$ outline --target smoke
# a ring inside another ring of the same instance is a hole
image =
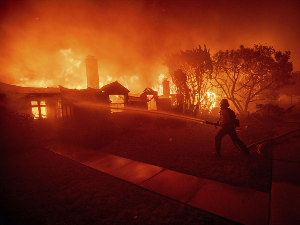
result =
[[[115,80],[128,87],[131,93],[141,92],[147,87],[156,86],[160,73],[168,76],[168,68],[162,64],[165,54],[194,48],[205,44],[210,49],[212,54],[220,50],[230,50],[243,44],[249,47],[259,43],[271,45],[277,50],[292,52],[292,59],[300,57],[299,35],[298,22],[300,18],[297,12],[297,1],[276,1],[259,3],[255,1],[164,1],[133,0],[99,1],[94,0],[86,1],[56,1],[52,0],[10,1],[1,1],[0,27],[1,31],[0,74],[0,81],[11,84],[26,86],[56,86],[60,85],[71,88],[86,88],[85,64],[84,59],[89,55],[95,56],[98,61],[100,82],[106,84]],[[295,69],[299,70],[299,66],[294,61]]]

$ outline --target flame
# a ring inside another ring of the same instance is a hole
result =
[[[176,87],[172,80],[170,82],[170,93],[172,94],[176,94],[177,92],[176,91]]]
[[[53,87],[54,85],[53,81],[51,80],[46,79],[32,80],[28,78],[24,77],[22,77],[21,76],[19,84],[18,82],[17,84],[18,86],[29,87]]]
[[[195,48],[198,44],[206,43],[212,53],[220,50],[233,49],[241,43],[250,46],[263,38],[267,42],[273,42],[275,36],[279,48],[287,49],[281,43],[287,43],[281,38],[289,36],[276,33],[283,29],[275,29],[272,23],[260,23],[259,29],[264,30],[268,28],[270,32],[260,32],[260,36],[250,38],[252,28],[241,32],[234,26],[228,26],[230,36],[224,36],[219,27],[223,24],[232,24],[232,16],[226,17],[225,13],[230,11],[225,9],[223,4],[204,5],[198,1],[187,1],[186,10],[182,10],[182,1],[173,1],[171,5],[153,3],[156,1],[57,1],[49,0],[13,1],[3,0],[0,23],[1,31],[0,39],[1,43],[0,60],[0,78],[1,82],[23,86],[36,86],[43,87],[60,85],[71,88],[86,88],[86,79],[84,66],[84,58],[88,55],[95,55],[99,60],[99,76],[104,79],[99,82],[104,85],[110,82],[106,80],[107,74],[118,81],[121,74],[132,92],[141,92],[147,87],[156,86],[155,82],[158,74],[163,73],[168,74],[168,68],[161,63],[166,54]],[[210,17],[211,7],[215,9],[211,23],[195,23],[190,21],[200,21]],[[290,13],[289,21],[296,27],[297,13]],[[257,13],[256,21],[265,21],[266,14]],[[248,16],[244,16],[246,23],[253,24]],[[288,7],[282,7],[287,11],[291,5],[287,3]],[[182,15],[183,20],[178,15],[179,11]]]
[[[162,82],[166,79],[168,79],[168,77],[161,73],[158,78],[158,84],[156,86],[152,87],[153,90],[158,92],[159,97],[160,96],[163,95],[163,87]],[[176,87],[174,83],[173,83],[171,79],[169,82],[170,88],[170,94],[174,94],[178,93],[176,91]]]
[[[85,70],[85,64],[84,62],[85,56],[75,53],[72,48],[64,48],[59,50],[57,53],[60,58],[61,67],[59,72],[55,74],[50,78],[36,76],[34,80],[30,77],[22,76],[24,77],[19,78],[19,83],[16,84],[20,86],[41,87],[57,87],[60,85],[67,88],[72,89],[87,89],[87,84]],[[99,80],[99,86],[100,88],[116,80],[120,83],[126,88],[130,90],[134,87],[135,88],[140,87],[142,91],[143,87],[139,84],[145,82],[140,79],[140,76],[135,74],[128,76],[128,75],[116,77],[114,74],[109,74],[109,71],[104,71],[100,69]],[[157,91],[158,91],[159,95],[163,95],[163,88],[162,84],[163,80],[168,78],[161,72],[158,79],[158,85],[152,88]],[[171,94],[175,92],[175,86],[170,80],[170,88]],[[47,70],[43,72],[47,75]]]
[[[165,78],[166,80],[167,78],[164,74],[160,74],[158,78],[158,82],[161,84]]]
[[[201,108],[204,109],[208,110],[209,113],[211,113],[213,108],[214,108],[218,105],[216,103],[217,99],[217,95],[214,92],[210,91],[208,91],[200,100]],[[169,79],[165,75],[161,73],[158,78],[158,84],[155,86],[151,88],[156,91],[157,91],[159,96],[162,96],[163,94],[163,86],[162,82],[166,79]],[[176,94],[176,88],[175,84],[171,81],[169,81],[170,89],[170,94]],[[196,103],[199,97],[197,94],[195,101],[196,99]],[[176,105],[176,101],[171,104]]]
[[[125,105],[124,104],[124,97],[121,95],[109,95],[109,98],[111,102],[110,106],[112,107],[111,112],[111,113],[122,112]]]
[[[74,89],[86,89],[86,77],[84,73],[80,70],[80,66],[83,61],[83,57],[74,53],[71,48],[67,49],[60,49],[58,52],[58,58],[61,58],[60,63],[61,61],[61,66],[62,70],[58,72],[55,71],[53,75],[57,78],[55,80],[44,77],[40,77],[33,79],[30,77],[23,76],[19,78],[19,82],[15,84],[19,86],[30,87],[58,87],[59,84],[67,88]],[[43,70],[38,73],[43,75],[47,73]]]
[[[46,102],[44,101],[31,101],[32,110],[32,114],[35,120],[36,119],[47,118],[47,113]]]
[[[211,112],[214,107],[215,109],[216,105],[216,101],[217,97],[215,93],[211,92],[206,92],[206,94],[202,99],[200,102],[204,105],[208,107],[209,112]]]
[[[80,64],[81,64],[82,60],[78,60],[74,59],[73,53],[71,48],[67,49],[60,49],[60,51],[65,57],[66,62],[69,62],[69,66],[68,64],[67,67],[66,71],[62,72],[65,73],[63,72],[70,73],[74,73],[73,67],[75,67],[79,68]]]
[[[55,54],[48,57],[45,53],[41,59],[37,58],[34,64],[35,68],[31,70],[18,72],[20,76],[15,84],[19,86],[34,87],[58,87],[59,85],[71,89],[87,89],[87,84],[85,62],[86,54],[76,52],[70,47],[68,48],[61,48],[55,51]],[[104,68],[100,59],[98,62],[99,68],[99,86],[100,88],[114,81],[117,81],[130,91],[137,92],[142,92],[152,80],[139,79],[143,76],[140,74],[132,74],[128,71],[125,71],[125,75],[121,76],[118,75],[118,70]],[[161,83],[167,77],[163,74],[160,74],[159,84],[155,89],[159,89],[161,94],[163,91]],[[159,66],[156,71],[161,70]],[[57,61],[59,61],[59,65],[57,65]],[[155,73],[154,70],[151,74]]]
[[[130,80],[131,83],[135,83],[134,82],[139,80],[139,77],[135,75],[131,77]]]
[[[64,56],[64,64],[65,62],[64,68],[67,68],[61,72],[62,73],[58,75],[58,78],[64,80],[65,85],[64,86],[71,89],[85,89],[87,86],[86,81],[80,85],[74,84],[78,82],[76,82],[76,75],[77,75],[75,71],[76,67],[78,69],[83,61],[83,57],[79,55],[75,55],[72,50],[71,48],[67,49],[60,49],[60,53]]]
[[[164,95],[163,94],[163,86],[162,84],[163,80],[167,78],[164,74],[160,74],[158,78],[158,84],[156,86],[152,87],[153,90],[158,92],[158,96]]]

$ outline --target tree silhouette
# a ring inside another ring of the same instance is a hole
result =
[[[292,62],[289,62],[290,56],[289,50],[284,53],[277,51],[271,46],[266,46],[259,44],[261,45],[256,45],[252,48],[245,48],[242,44],[238,50],[224,51],[220,51],[213,56],[214,68],[214,72],[212,76],[213,85],[221,89],[223,93],[233,104],[239,112],[241,114],[246,114],[250,103],[258,100],[262,100],[272,98],[276,98],[279,96],[278,92],[280,88],[289,83],[289,79],[291,78],[291,73],[293,69]]]
[[[300,96],[300,87],[299,89],[300,81],[300,71],[297,71],[292,73],[291,84],[284,87],[280,90],[280,93],[289,96],[291,99],[291,104],[293,104],[293,98],[296,96]]]

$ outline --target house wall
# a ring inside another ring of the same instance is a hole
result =
[[[35,119],[39,119],[56,120],[61,118],[60,100],[59,96],[47,96],[35,95],[26,98],[27,101],[26,101],[29,106],[29,114],[35,114]]]
[[[158,98],[156,103],[157,105],[157,110],[166,111],[170,111],[172,109],[171,106],[171,99],[169,98]]]

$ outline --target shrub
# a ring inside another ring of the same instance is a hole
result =
[[[259,114],[263,117],[267,117],[278,118],[283,114],[284,111],[285,110],[277,105],[269,104],[257,104],[256,107],[258,109],[257,112]]]

